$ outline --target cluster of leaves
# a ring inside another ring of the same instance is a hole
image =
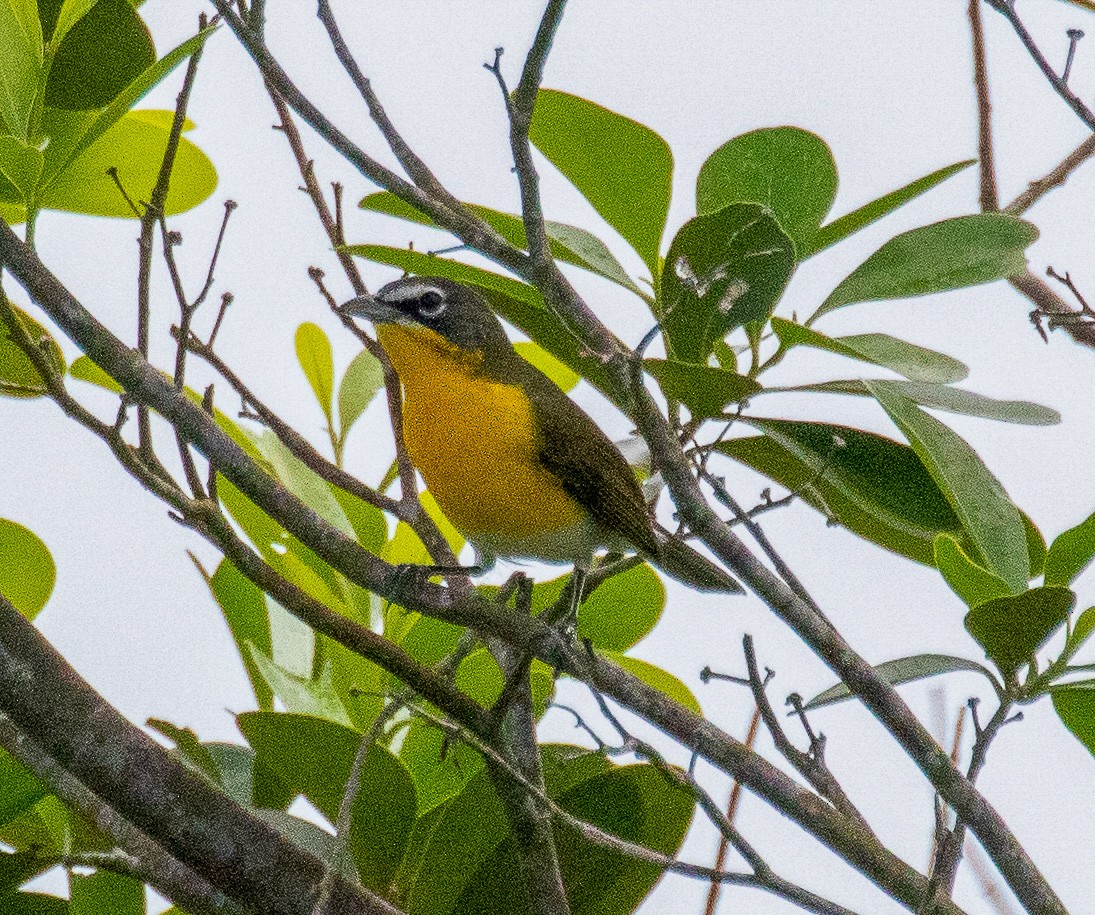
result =
[[[107,169],[116,169],[117,180],[133,201],[147,201],[161,166],[173,113],[130,109],[203,43],[213,29],[204,30],[157,61],[153,40],[133,4],[125,0],[7,0],[0,3],[0,216],[10,223],[33,220],[42,208],[109,216],[132,217],[133,211]],[[216,174],[208,158],[192,143],[181,140],[165,212],[183,212],[207,198],[215,188]]]
[[[836,286],[803,324],[773,315],[798,264],[845,239],[972,164],[956,162],[827,223],[839,179],[831,151],[817,135],[792,127],[762,128],[729,140],[704,162],[696,182],[696,216],[678,229],[662,257],[673,161],[667,143],[649,128],[587,100],[554,90],[540,91],[529,138],[649,268],[649,295],[629,276],[603,241],[584,229],[548,223],[554,257],[623,286],[645,302],[662,331],[668,358],[645,361],[668,401],[684,406],[695,420],[716,419],[750,425],[760,434],[720,439],[708,446],[783,485],[834,521],[891,551],[937,568],[968,606],[967,629],[998,668],[1002,681],[977,662],[935,655],[901,659],[880,668],[897,683],[958,669],[976,669],[1021,702],[1034,698],[1064,673],[1095,619],[1081,614],[1061,655],[1039,674],[1034,653],[1067,621],[1076,599],[1055,567],[1066,550],[1078,572],[1090,557],[1082,533],[1091,521],[1057,539],[1047,555],[1041,535],[967,443],[923,408],[1035,425],[1058,423],[1056,411],[1028,402],[996,400],[953,386],[969,373],[958,359],[879,332],[829,337],[813,326],[832,310],[861,302],[919,296],[1007,278],[1025,269],[1025,250],[1038,236],[1035,227],[1007,214],[985,213],[949,219],[900,234],[886,242]],[[533,287],[511,278],[444,257],[377,245],[355,244],[349,252],[411,272],[446,276],[479,286],[504,318],[596,386],[602,381],[598,366],[584,357]],[[873,397],[907,440],[907,444],[847,426],[756,415],[751,408],[766,394],[791,391]],[[822,350],[896,373],[897,379],[843,378],[788,388],[763,382],[791,350]],[[1095,748],[1095,691],[1084,683],[1053,687],[1055,705],[1068,727]],[[362,208],[425,224],[430,220],[388,193],[365,196]],[[514,215],[474,206],[470,207],[513,243],[524,246],[523,221]],[[849,695],[840,685],[814,700],[818,705]],[[1016,669],[1027,662],[1031,672],[1022,688],[1015,680]],[[1043,586],[1029,587],[1047,563]]]
[[[249,746],[202,743],[194,733],[164,721],[151,722],[190,764],[303,847],[329,861],[334,851],[330,834],[287,811],[294,798],[304,797],[334,825],[355,755],[390,696],[399,695],[402,685],[380,668],[299,623],[224,560],[205,579],[230,628],[253,689],[257,710],[240,716],[237,723]],[[409,912],[438,914],[467,909],[502,912],[517,911],[519,899],[511,883],[491,875],[506,874],[516,852],[481,754],[457,741],[427,718],[404,712],[370,747],[353,811],[346,867],[367,886],[398,902]],[[690,823],[694,801],[649,764],[617,766],[604,755],[566,746],[541,748],[548,793],[564,810],[624,838],[668,854],[676,852]],[[422,663],[439,664],[455,652],[464,630],[381,601],[333,570],[225,480],[217,481],[220,500],[252,544],[279,573],[337,612],[377,629]],[[100,894],[110,893],[108,908],[77,908],[77,876],[71,902],[16,891],[21,883],[58,862],[110,844],[71,814],[13,759],[0,754],[0,795],[14,800],[0,811],[0,840],[16,850],[0,859],[11,865],[11,881],[0,885],[0,901],[44,907],[41,912],[144,912],[143,899],[129,878],[103,874]],[[391,563],[428,563],[427,550],[409,526],[399,522],[392,531],[380,510],[327,483],[292,455],[271,432],[254,433],[221,412],[216,420],[257,462],[339,530]],[[599,652],[699,712],[699,704],[686,687],[669,673],[625,653],[654,628],[665,606],[665,589],[649,566],[639,566],[602,584],[582,607],[578,631]],[[337,379],[330,342],[318,325],[303,324],[295,335],[299,362],[327,422],[333,451],[340,457],[346,438],[384,383],[381,366],[363,350]],[[575,912],[632,912],[660,875],[659,868],[588,844],[564,827],[557,833],[562,866]],[[486,708],[496,701],[503,687],[503,673],[487,649],[478,646],[458,662],[453,681]],[[0,592],[19,579],[15,557],[30,554],[32,543],[53,574],[48,552],[30,532],[13,525],[0,528]],[[535,661],[531,673],[536,714],[544,714],[555,688],[550,668]],[[71,365],[71,376],[117,392],[119,386],[84,356]],[[566,576],[535,586],[532,611],[540,613],[560,598]],[[577,379],[551,357],[526,345],[523,351],[565,385]],[[464,543],[426,492],[421,499],[458,554]],[[46,594],[11,592],[14,602],[28,615],[44,605]],[[39,842],[42,829],[51,830],[49,843]]]

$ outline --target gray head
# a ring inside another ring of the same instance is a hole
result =
[[[385,285],[373,295],[360,295],[341,306],[344,313],[369,319],[375,324],[391,323],[425,327],[436,332],[461,349],[486,352],[512,349],[511,345],[498,319],[478,293],[454,281],[439,277],[406,277]]]

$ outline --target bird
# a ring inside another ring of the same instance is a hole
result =
[[[570,587],[574,615],[596,550],[636,551],[678,579],[701,589],[737,593],[743,589],[730,575],[678,540],[659,533],[633,469],[599,426],[552,381],[517,352],[500,321],[476,290],[442,276],[408,276],[385,285],[374,294],[360,294],[340,307],[344,314],[370,321],[401,382],[403,433],[407,452],[445,516],[476,550],[476,571],[490,568],[497,557],[572,564],[577,582]]]

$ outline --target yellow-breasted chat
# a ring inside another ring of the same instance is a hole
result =
[[[383,286],[375,295],[360,295],[343,305],[343,312],[370,320],[402,383],[404,435],[407,451],[445,515],[476,550],[480,566],[488,566],[498,557],[572,563],[581,573],[589,568],[595,550],[637,551],[677,579],[706,590],[741,592],[741,587],[729,575],[678,540],[659,535],[634,472],[608,437],[559,387],[517,353],[499,321],[479,294],[453,281],[434,277],[408,277]]]

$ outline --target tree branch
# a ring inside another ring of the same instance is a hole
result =
[[[120,818],[147,835],[168,854],[239,905],[271,915],[310,915],[325,866],[183,765],[125,719],[80,677],[17,610],[0,594],[0,710],[51,762],[37,773],[61,784],[65,775],[99,798]],[[370,892],[337,877],[327,915],[398,915],[399,910]],[[104,826],[115,822],[112,816],[104,818]],[[172,882],[183,875],[167,873]],[[12,742],[19,755],[19,737]]]

